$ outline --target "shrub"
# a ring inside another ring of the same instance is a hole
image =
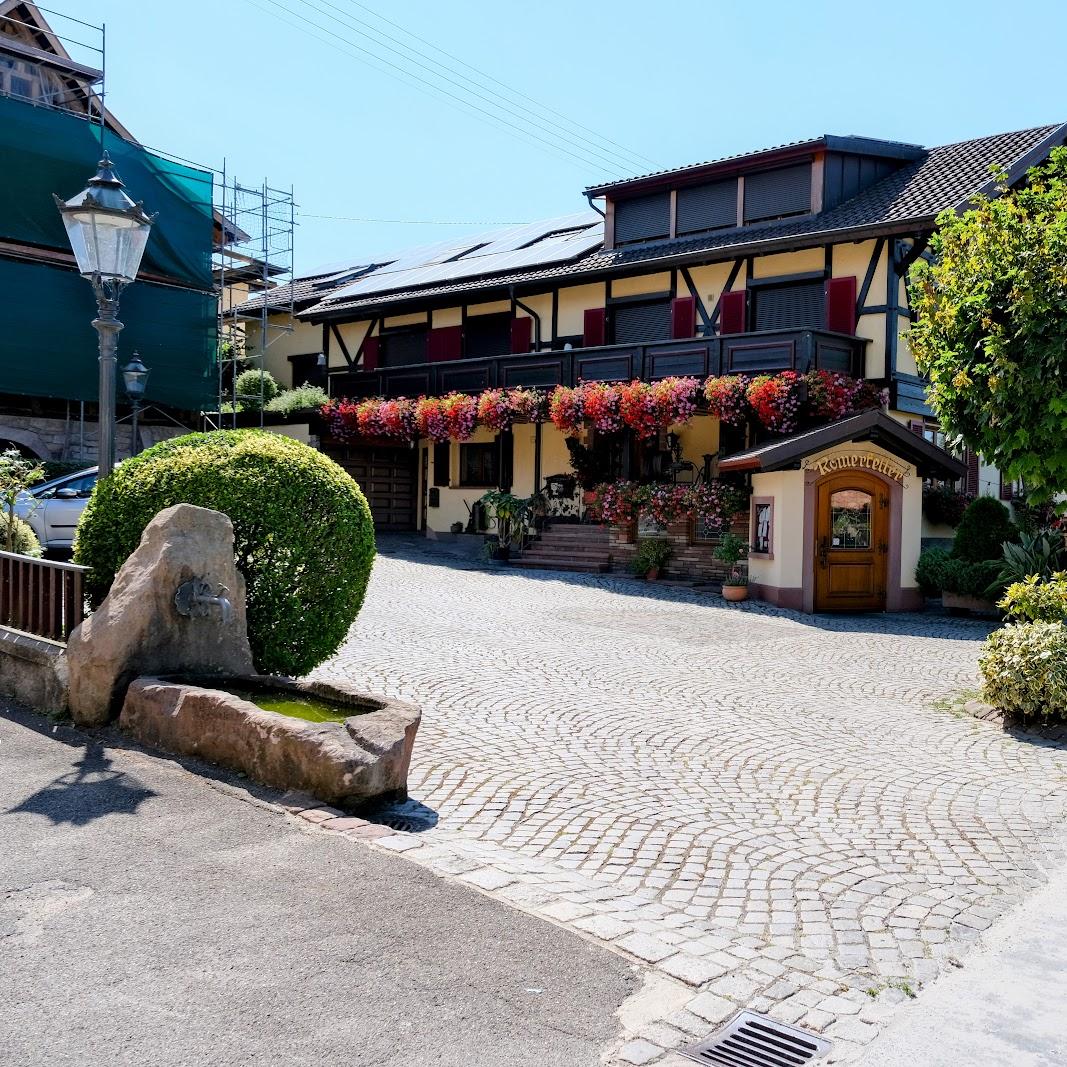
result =
[[[267,404],[279,395],[279,385],[272,375],[267,372],[254,369],[250,369],[240,373],[235,380],[235,394],[240,407],[244,409],[258,411],[261,403]]]
[[[978,663],[984,679],[983,698],[1008,714],[1028,718],[1067,719],[1067,624],[1061,621],[1011,624],[991,633]]]
[[[17,516],[9,516],[7,512],[0,512],[0,548],[19,554],[40,559],[43,553],[40,543],[31,526]],[[7,548],[9,524],[12,528],[12,539],[11,548]]]
[[[921,554],[916,567],[916,580],[924,597],[935,597],[941,594],[944,587],[944,576],[945,568],[951,558],[950,554],[946,549],[933,547],[924,550]]]
[[[282,391],[267,403],[266,407],[268,411],[280,413],[288,417],[298,412],[313,411],[319,411],[330,399],[322,387],[305,384],[296,388]]]
[[[160,510],[183,501],[227,513],[234,525],[236,561],[246,580],[249,637],[257,667],[265,673],[303,675],[338,649],[362,604],[375,551],[371,514],[361,489],[342,469],[316,450],[285,437],[256,430],[233,430],[189,435],[163,442],[121,465],[110,478],[98,484],[78,527],[74,559],[91,568],[87,586],[96,599],[105,595],[119,567],[137,546],[146,525]]]
[[[1059,572],[1046,579],[1035,575],[1010,585],[998,604],[1011,618],[1021,621],[1067,621],[1067,572]]]
[[[999,561],[993,560],[974,562],[953,558],[945,561],[942,573],[942,591],[984,599],[995,600],[1000,596],[1004,586],[999,582],[1000,566]]]
[[[947,484],[924,486],[922,504],[924,514],[932,524],[958,527],[971,498],[965,494],[957,491]]]
[[[646,539],[639,542],[635,556],[629,565],[631,572],[639,576],[646,576],[651,569],[663,569],[674,551],[670,541],[653,539]]]
[[[1018,541],[1018,531],[1011,519],[1007,508],[999,501],[987,496],[977,497],[965,510],[955,536],[952,554],[956,558],[972,562],[1001,559],[1005,543]]]

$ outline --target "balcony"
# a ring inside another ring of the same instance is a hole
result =
[[[331,375],[331,394],[348,397],[442,395],[455,391],[475,393],[488,388],[573,386],[579,381],[628,381],[634,379],[653,381],[669,376],[752,375],[794,370],[802,374],[815,368],[863,377],[866,339],[828,331],[788,329],[638,344],[610,345],[561,351],[544,351],[384,368],[363,372],[345,372]]]

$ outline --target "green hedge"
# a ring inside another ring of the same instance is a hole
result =
[[[1059,621],[1011,624],[990,634],[979,662],[984,681],[983,696],[990,703],[1010,715],[1026,718],[1067,719],[1067,624]]]
[[[123,464],[94,491],[78,528],[74,560],[90,567],[89,590],[97,599],[106,594],[119,567],[137,547],[146,524],[162,509],[183,502],[222,511],[234,522],[236,562],[246,581],[249,637],[257,667],[263,672],[302,676],[338,649],[361,607],[375,553],[373,527],[368,505],[358,485],[335,463],[312,448],[282,436],[254,430],[233,430],[189,435],[161,443]]]
[[[944,577],[945,569],[951,558],[948,550],[935,547],[924,550],[921,554],[916,567],[916,581],[924,597],[936,597],[940,595],[944,587]]]
[[[1003,543],[1013,543],[1019,541],[1019,531],[1011,520],[1009,510],[999,501],[989,496],[982,496],[973,501],[964,511],[954,538],[952,555],[973,564],[989,560],[1001,560],[1003,553]]]
[[[970,562],[962,559],[950,558],[945,562],[941,572],[942,591],[990,600],[998,599],[1003,589],[1000,577],[1002,564],[1000,560],[988,560],[977,562]]]

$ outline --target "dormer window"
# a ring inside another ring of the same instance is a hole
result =
[[[811,179],[812,167],[809,162],[797,165],[778,168],[746,175],[744,179],[744,223],[770,220],[800,214],[808,214],[811,210]]]
[[[676,230],[678,236],[693,234],[715,229],[731,227],[737,225],[737,179],[732,178],[695,186],[680,188],[677,192],[677,221]]]
[[[614,202],[614,230],[616,244],[628,243],[668,238],[670,231],[670,192],[663,192]]]

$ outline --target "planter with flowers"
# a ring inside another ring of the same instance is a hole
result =
[[[745,601],[748,596],[748,577],[746,572],[739,567],[740,561],[747,556],[747,546],[742,538],[730,532],[724,534],[714,552],[714,558],[728,566],[729,570],[723,581],[723,599],[734,602]]]

